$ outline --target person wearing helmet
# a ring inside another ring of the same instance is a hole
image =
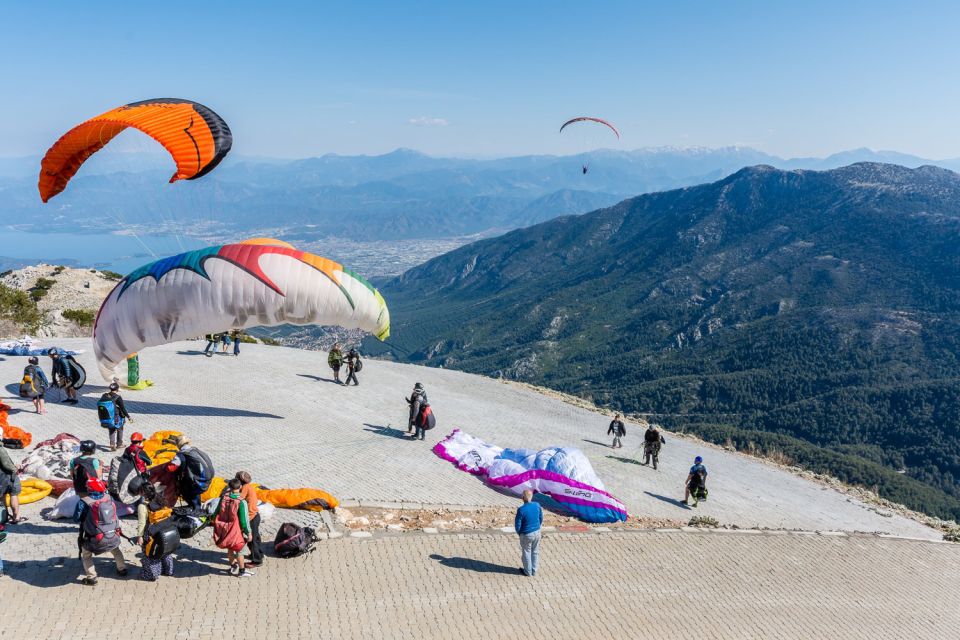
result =
[[[70,476],[73,481],[76,494],[81,497],[87,494],[87,487],[90,480],[95,479],[101,479],[101,461],[95,456],[96,449],[96,445],[94,441],[90,440],[85,440],[80,442],[80,455],[72,459],[69,464],[69,470]]]
[[[167,471],[174,474],[177,479],[178,490],[183,500],[189,505],[199,510],[201,504],[201,495],[210,485],[215,473],[211,459],[206,453],[192,445],[190,440],[185,435],[167,437],[163,442],[177,447],[178,452],[167,465]]]
[[[56,348],[52,348],[47,352],[52,361],[52,377],[53,385],[65,390],[67,397],[61,402],[78,405],[77,392],[74,387],[72,367],[68,359],[60,354]]]
[[[35,408],[36,413],[41,414],[45,414],[45,391],[50,386],[47,377],[39,365],[39,359],[35,356],[31,356],[28,361],[28,365],[24,369],[21,387],[21,396],[23,396],[23,387],[26,386],[27,396],[32,398]]]
[[[124,451],[123,456],[133,462],[135,467],[139,473],[143,474],[152,463],[151,459],[145,451],[142,445],[144,438],[141,432],[134,432],[130,438],[130,444]]]
[[[413,432],[417,416],[418,416],[422,405],[428,404],[427,396],[424,387],[420,382],[416,382],[410,398],[405,398],[409,405],[408,428],[408,433]],[[417,438],[417,434],[414,432],[414,438]]]
[[[340,343],[335,343],[328,354],[328,365],[334,373],[334,381],[337,383],[343,383],[340,379],[339,373],[344,361],[344,355],[343,355]]]
[[[686,482],[685,495],[683,504],[687,505],[691,494],[694,500],[693,505],[695,508],[700,500],[705,500],[707,494],[705,484],[705,480],[707,476],[707,470],[703,464],[703,458],[698,455],[695,459],[694,463],[689,472]]]
[[[98,579],[93,556],[108,552],[113,555],[118,576],[127,576],[128,571],[120,545],[122,534],[114,500],[107,493],[106,485],[99,477],[89,478],[85,492],[78,503],[73,518],[79,525],[78,545],[80,550],[80,557],[84,570],[83,585],[96,586]]]
[[[103,394],[97,404],[98,414],[101,426],[108,429],[109,435],[109,442],[110,450],[114,451],[122,446],[123,440],[123,429],[126,421],[131,420],[130,416],[119,393],[119,385],[115,380],[109,386],[108,392]]]
[[[346,379],[345,386],[349,386],[351,379],[356,387],[359,384],[356,373],[359,369],[358,365],[360,358],[358,351],[354,348],[351,348],[348,352],[345,358],[345,362],[347,366],[347,370],[348,374]]]

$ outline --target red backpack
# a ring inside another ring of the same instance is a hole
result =
[[[83,499],[88,507],[82,526],[82,547],[96,555],[107,552],[119,547],[121,539],[118,533],[119,525],[115,504],[111,496],[105,494],[97,500],[88,497]]]
[[[234,551],[240,551],[246,543],[239,521],[239,515],[240,499],[232,498],[225,494],[221,499],[219,510],[213,524],[213,539],[217,547]]]

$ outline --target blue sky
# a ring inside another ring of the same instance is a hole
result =
[[[181,97],[203,102],[225,117],[235,133],[234,153],[285,157],[383,152],[407,146],[433,154],[482,156],[576,152],[586,145],[619,147],[748,145],[783,156],[822,155],[859,146],[903,151],[933,158],[960,157],[960,46],[957,39],[960,3],[908,2],[513,2],[314,2],[10,3],[2,8],[3,37],[0,41],[5,99],[0,102],[0,156],[40,154],[64,131],[81,120],[123,103],[154,97]],[[560,122],[584,114],[606,117],[620,125],[624,139],[556,135]]]

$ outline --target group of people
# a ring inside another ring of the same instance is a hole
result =
[[[65,397],[60,401],[67,404],[78,404],[77,392],[74,381],[73,365],[70,358],[61,353],[56,349],[50,349],[47,354],[51,359],[52,384],[41,367],[37,356],[30,356],[19,386],[19,396],[33,400],[36,414],[46,414],[45,399],[47,390],[52,386],[63,390]]]
[[[339,342],[334,344],[328,354],[328,365],[332,370],[334,377],[334,382],[348,386],[352,381],[355,386],[359,386],[359,382],[356,373],[360,371],[363,365],[358,352],[355,348],[351,347],[345,355],[342,346]],[[346,364],[347,372],[346,380],[342,381],[340,377],[340,370]]]
[[[689,498],[693,498],[693,507],[697,506],[699,501],[706,500],[707,496],[706,481],[707,471],[701,456],[696,456],[685,483],[685,495],[683,505],[689,505]],[[667,442],[656,424],[650,423],[644,435],[644,457],[642,465],[652,464],[653,469],[657,469],[661,446]],[[612,448],[622,448],[622,440],[626,433],[626,429],[620,413],[615,413],[608,427],[607,435],[613,435]]]
[[[216,351],[216,346],[219,344],[221,348],[221,353],[226,354],[232,343],[234,356],[239,356],[242,332],[238,330],[232,330],[219,333],[211,334],[206,335],[207,344],[203,352],[207,357],[212,357]]]
[[[179,548],[181,524],[177,513],[169,507],[150,477],[149,470],[152,462],[144,450],[142,433],[134,433],[122,456],[134,464],[138,474],[129,483],[128,491],[136,497],[137,533],[133,538],[126,538],[121,529],[116,505],[103,476],[103,465],[97,456],[95,443],[89,440],[81,441],[79,455],[70,461],[69,470],[79,501],[73,518],[79,525],[78,548],[84,572],[82,584],[96,586],[98,579],[93,557],[107,553],[112,554],[118,575],[127,576],[128,568],[121,547],[121,540],[126,539],[140,547],[143,554],[140,576],[145,580],[156,581],[161,576],[172,576],[174,572],[173,552]],[[226,551],[230,575],[249,578],[255,574],[251,569],[263,563],[257,490],[248,471],[240,471],[229,481],[212,514],[202,510],[200,495],[209,487],[214,471],[207,454],[192,445],[185,436],[171,436],[163,442],[176,446],[179,452],[165,465],[164,471],[174,474],[178,493],[190,508],[185,517],[212,522],[214,543]],[[242,554],[245,545],[249,550],[249,557]]]

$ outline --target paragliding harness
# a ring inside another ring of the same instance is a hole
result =
[[[181,472],[182,478],[202,491],[204,491],[209,487],[214,475],[214,470],[212,462],[207,454],[194,446],[185,451],[181,450],[180,453],[184,458],[184,467]]]
[[[113,550],[120,545],[119,524],[115,504],[110,494],[104,494],[98,499],[87,497],[81,499],[88,507],[80,527],[78,543],[81,552],[85,549],[96,555]]]
[[[436,421],[435,414],[433,413],[431,405],[424,403],[426,404],[421,404],[418,415],[416,419],[416,425],[426,430],[432,430],[436,425]]]
[[[75,458],[73,483],[75,492],[79,495],[87,493],[87,484],[90,479],[97,476],[92,459],[88,457],[79,457]]]
[[[157,560],[178,550],[181,542],[181,537],[178,528],[168,519],[150,527],[145,533],[145,543],[143,548],[145,556],[150,559]]]
[[[708,491],[705,484],[705,473],[702,471],[698,471],[692,476],[690,483],[690,494],[698,501],[707,501]]]
[[[123,427],[125,423],[125,419],[119,413],[115,399],[110,398],[98,400],[97,409],[101,427],[112,429],[118,429]]]
[[[33,378],[29,373],[25,373],[19,386],[19,396],[22,398],[28,398],[36,396],[37,390]]]
[[[202,529],[209,525],[211,520],[210,514],[203,509],[196,509],[190,506],[179,506],[173,508],[172,515],[169,520],[179,533],[178,539],[190,539]]]
[[[304,554],[312,552],[315,544],[319,541],[314,529],[307,527],[301,527],[294,523],[286,522],[281,525],[275,537],[274,548],[277,555],[282,558],[292,558]]]
[[[363,361],[358,355],[355,360],[354,366],[353,369],[356,373],[362,371],[363,365]]]

